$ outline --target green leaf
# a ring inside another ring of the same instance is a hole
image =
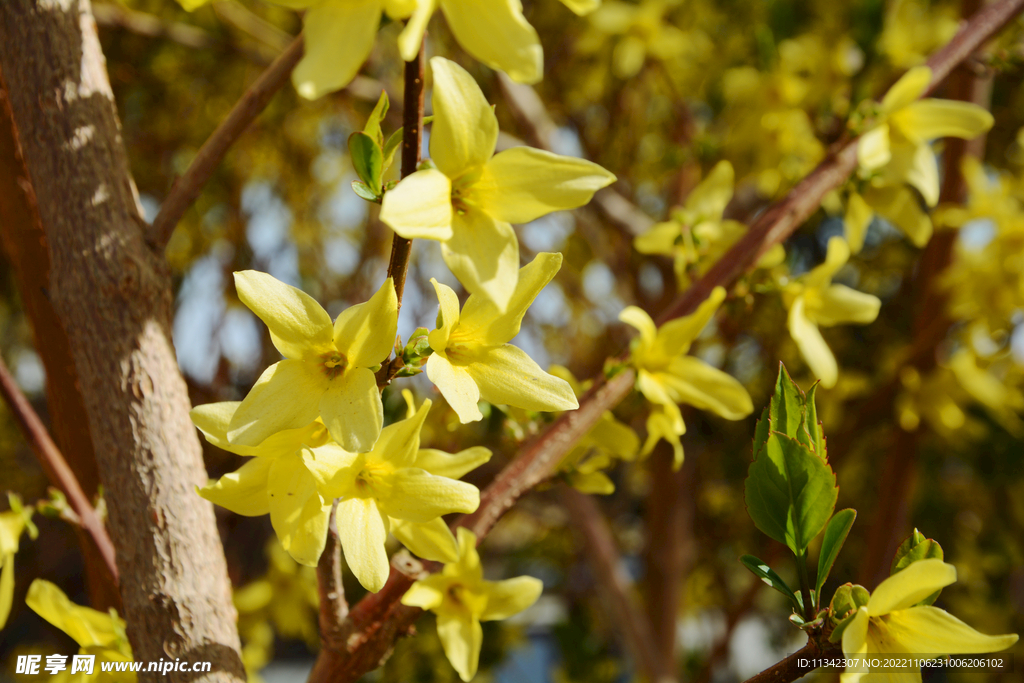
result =
[[[382,147],[384,144],[383,134],[380,125],[387,113],[389,108],[389,99],[386,92],[382,90],[381,95],[364,128],[363,132],[376,142],[378,147]]]
[[[805,419],[803,425],[804,429],[809,433],[812,445],[816,454],[823,460],[827,462],[827,456],[826,443],[821,424],[817,416],[815,401],[815,392],[820,383],[816,382],[806,393],[805,410],[804,415]]]
[[[797,555],[802,554],[810,542],[823,528],[833,512],[838,493],[834,473],[828,465],[797,440],[773,431],[768,438],[762,455],[751,464],[745,484],[745,500],[748,511],[757,528],[772,538],[785,544]]]
[[[396,152],[400,147],[403,140],[403,130],[405,129],[400,127],[391,135],[383,146],[383,168],[385,171],[392,165]],[[433,121],[433,116],[425,116],[422,124],[425,125]]]
[[[355,132],[348,138],[348,143],[353,165],[357,174],[364,184],[369,187],[376,197],[381,193],[381,177],[383,170],[383,158],[381,149],[375,141],[368,135],[362,132]]]
[[[353,189],[358,196],[368,201],[375,202],[379,202],[379,197],[366,185],[361,181],[355,179],[352,183]]]
[[[933,539],[928,539],[915,528],[912,534],[900,546],[897,550],[891,566],[891,575],[898,573],[914,562],[927,559],[944,559],[944,553],[939,543]],[[941,590],[932,594],[917,604],[922,605],[932,605],[940,595]]]
[[[770,409],[771,431],[777,432],[798,440],[809,448],[813,448],[808,433],[801,427],[805,420],[805,397],[802,391],[789,375],[781,361],[774,396],[770,403]]]
[[[765,583],[785,596],[790,600],[796,609],[800,609],[801,602],[799,598],[777,573],[772,570],[767,564],[755,556],[749,555],[743,555],[739,559],[742,564]]]
[[[769,407],[765,407],[755,427],[755,432],[753,446],[753,458],[756,460],[761,453],[768,439],[770,432],[770,424]]]
[[[819,594],[827,578],[855,520],[857,512],[852,509],[844,509],[833,516],[826,527],[819,556],[816,583],[816,590]]]

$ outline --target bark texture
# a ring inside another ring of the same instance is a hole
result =
[[[193,488],[207,481],[198,439],[188,417],[189,402],[170,339],[171,293],[169,273],[143,239],[141,214],[120,135],[120,126],[88,0],[5,0],[0,3],[0,65],[47,242],[51,266],[49,297],[69,338],[102,481],[106,489],[112,535],[123,580],[121,594],[135,660],[212,661],[211,673],[173,672],[170,681],[241,681],[244,677],[226,567],[211,506],[196,495]],[[164,680],[163,675],[142,673],[139,680]]]

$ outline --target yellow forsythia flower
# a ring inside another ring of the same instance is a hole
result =
[[[834,387],[838,377],[838,366],[835,358],[819,330],[819,326],[831,326],[845,323],[866,324],[873,322],[879,313],[881,302],[877,297],[854,290],[844,285],[831,283],[831,279],[849,259],[850,249],[842,238],[834,237],[829,240],[825,262],[783,288],[783,299],[789,311],[788,326],[791,335],[812,372],[826,388]]]
[[[463,68],[438,56],[430,60],[434,78],[433,102],[434,120],[430,140],[431,157],[437,168],[416,171],[385,194],[379,218],[401,236],[410,239],[423,238],[441,241],[445,262],[469,292],[490,298],[504,312],[514,289],[519,266],[519,244],[510,223],[526,223],[554,211],[575,208],[589,202],[595,191],[613,182],[615,176],[591,162],[525,147],[516,147],[494,155],[498,132],[497,118],[474,80]]]
[[[336,441],[350,452],[368,451],[379,436],[383,420],[383,407],[372,368],[385,360],[392,350],[397,330],[397,300],[390,277],[368,302],[348,308],[332,323],[326,311],[309,295],[256,270],[234,273],[239,298],[268,326],[272,342],[285,359],[267,368],[235,412],[228,430],[228,441],[237,445],[256,446],[278,431],[305,427],[320,416]]]
[[[619,319],[637,329],[641,335],[631,343],[631,362],[637,369],[637,388],[647,399],[661,408],[668,419],[669,430],[676,435],[685,434],[685,426],[678,403],[686,403],[704,410],[709,410],[727,419],[738,420],[750,414],[753,409],[752,401],[746,390],[736,379],[696,358],[686,355],[693,341],[710,320],[726,296],[724,288],[716,287],[707,300],[703,302],[693,314],[670,321],[658,329],[648,314],[637,306],[629,306],[620,313]],[[681,466],[681,448],[676,451],[676,467]]]
[[[505,619],[526,609],[538,599],[543,589],[543,583],[534,577],[524,576],[496,582],[484,580],[479,556],[476,550],[476,535],[464,528],[458,528],[458,561],[447,564],[441,572],[417,581],[402,598],[402,604],[432,611],[437,615],[437,629],[446,657],[464,681],[470,681],[476,675],[483,634],[480,622]]]
[[[419,465],[428,463],[430,456],[419,458],[420,431],[431,403],[426,400],[414,416],[386,427],[372,451],[361,454],[347,453],[332,443],[311,451],[307,464],[316,479],[319,490],[329,499],[339,498],[336,515],[338,532],[346,563],[363,586],[374,593],[384,586],[389,573],[389,565],[385,544],[393,519],[422,525],[437,524],[440,516],[454,512],[471,513],[479,506],[479,490],[470,484],[430,473]]]
[[[861,135],[858,144],[858,161],[862,171],[871,174],[870,185],[847,211],[848,235],[852,251],[859,252],[870,216],[869,206],[901,229],[916,246],[923,246],[931,236],[932,224],[905,185],[916,187],[929,207],[937,206],[940,191],[938,167],[930,141],[938,138],[951,137],[971,139],[990,129],[994,120],[990,113],[978,105],[959,101],[932,99],[919,99],[931,80],[931,69],[923,66],[911,69],[892,86],[879,105],[874,126]]]
[[[133,662],[131,648],[125,633],[125,622],[113,611],[105,613],[75,604],[55,585],[45,580],[37,579],[30,585],[26,598],[26,604],[41,617],[71,637],[80,647],[79,654],[96,656],[91,676],[81,672],[71,675],[69,667],[56,676],[55,680],[104,683],[134,683],[137,679],[136,673],[130,671],[112,672],[103,672],[101,667],[104,662]]]
[[[510,405],[534,411],[556,411],[578,409],[578,402],[568,383],[543,371],[524,351],[507,343],[518,334],[523,316],[529,306],[560,268],[562,257],[559,253],[539,253],[532,262],[519,271],[517,283],[509,295],[507,310],[503,312],[491,301],[477,294],[471,295],[460,313],[458,297],[452,289],[432,279],[440,304],[436,329],[429,334],[428,340],[433,352],[426,362],[426,373],[465,424],[483,418],[477,404],[481,399],[497,405]]]
[[[14,559],[19,547],[20,535],[27,529],[31,538],[36,538],[38,532],[31,520],[33,507],[23,508],[19,497],[14,494],[8,494],[11,510],[0,513],[0,629],[4,626],[11,610],[15,585]]]
[[[284,549],[298,562],[307,566],[316,566],[325,545],[332,501],[320,494],[307,464],[313,457],[311,449],[329,443],[329,434],[321,422],[311,422],[302,428],[283,430],[272,435],[256,446],[243,446],[229,442],[227,438],[228,428],[241,404],[237,402],[223,402],[198,406],[191,411],[190,417],[210,443],[235,454],[254,457],[237,470],[198,490],[199,496],[243,516],[261,516],[269,513],[274,530]]]
[[[956,582],[956,568],[935,558],[913,562],[906,568],[881,582],[869,598],[867,605],[860,607],[842,634],[842,646],[845,656],[869,657],[890,654],[913,655],[933,655],[987,653],[1002,650],[1016,643],[1018,636],[1014,634],[991,636],[982,634],[940,608],[918,604],[937,590]],[[880,683],[899,680],[908,683],[921,683],[920,672],[889,673],[852,670],[841,675],[841,683]]]

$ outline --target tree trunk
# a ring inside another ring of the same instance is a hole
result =
[[[150,251],[143,240],[142,219],[120,135],[120,126],[88,0],[5,0],[0,3],[0,62],[30,181],[36,194],[52,267],[49,296],[70,343],[108,506],[122,584],[121,591],[129,636],[137,662],[179,658],[184,662],[211,661],[212,673],[171,672],[170,681],[243,681],[244,677],[226,567],[211,506],[196,495],[193,488],[207,481],[196,433],[188,418],[189,402],[170,339],[171,293],[169,275],[161,257]],[[159,674],[141,674],[140,680],[165,679]]]

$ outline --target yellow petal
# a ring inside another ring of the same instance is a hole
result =
[[[853,193],[849,198],[844,216],[845,236],[852,253],[859,253],[862,248],[866,234],[874,213],[870,207],[859,194]]]
[[[560,269],[562,258],[561,253],[539,253],[531,262],[519,270],[518,278],[505,312],[501,313],[492,300],[478,295],[471,295],[462,310],[456,335],[461,340],[470,340],[481,345],[494,346],[507,343],[519,333],[522,319],[530,305]]]
[[[804,359],[814,376],[821,380],[822,386],[826,388],[834,387],[838,377],[838,366],[835,358],[822,336],[816,324],[810,321],[804,313],[804,297],[798,297],[790,308],[788,319],[788,327],[791,336],[796,343]]]
[[[816,323],[823,326],[830,326],[843,323],[866,324],[873,322],[877,317],[880,309],[881,301],[875,296],[857,291],[844,285],[832,285],[820,292],[821,302],[821,307],[815,310],[813,317]]]
[[[662,374],[674,399],[678,402],[686,403],[703,410],[709,410],[726,419],[737,420],[747,416],[753,411],[752,400],[741,383],[729,375],[692,356],[682,356],[673,360],[667,372]]]
[[[607,475],[600,471],[585,473],[577,470],[569,472],[565,475],[570,486],[583,493],[590,495],[609,495],[615,492],[615,485]]]
[[[849,246],[843,238],[836,236],[829,238],[825,261],[802,277],[803,283],[809,288],[823,287],[829,283],[831,279],[848,261],[850,254]]]
[[[387,523],[372,499],[351,498],[339,502],[336,514],[338,533],[343,549],[346,563],[364,588],[372,592],[378,592],[386,583],[389,573],[389,566],[385,545],[388,532]]]
[[[648,231],[634,239],[634,247],[638,252],[646,254],[674,255],[676,248],[676,242],[681,236],[681,228],[679,224],[673,221],[656,223]]]
[[[324,427],[320,423],[314,422],[298,429],[283,430],[272,435],[256,446],[242,446],[230,443],[227,437],[228,427],[241,402],[218,402],[195,407],[190,412],[190,417],[193,423],[203,434],[210,443],[227,451],[246,456],[272,456],[291,453],[299,449],[304,445],[316,440],[318,431]]]
[[[430,239],[442,241],[450,239],[452,235],[452,187],[448,176],[435,169],[424,169],[406,177],[384,195],[379,219],[402,237],[409,239]]]
[[[573,209],[588,203],[596,191],[614,182],[615,176],[596,164],[582,159],[563,156],[527,147],[516,147],[499,153],[485,164],[481,178],[472,185],[473,196],[482,210],[498,220],[513,223],[526,223],[555,211]]]
[[[415,466],[435,475],[459,480],[464,475],[490,460],[492,453],[489,449],[481,446],[476,446],[451,454],[435,449],[420,449],[415,462]]]
[[[462,67],[441,57],[435,57],[430,60],[434,81],[432,99],[434,115],[430,139],[431,158],[439,170],[450,178],[455,179],[472,168],[482,166],[493,155],[498,134],[498,123],[493,111],[476,82]]]
[[[927,214],[922,210],[917,199],[910,190],[905,187],[886,188],[872,189],[865,193],[864,198],[878,214],[887,219],[905,234],[915,246],[922,247],[926,244],[932,235],[933,229],[931,221]]]
[[[346,356],[350,366],[364,368],[376,365],[384,361],[389,356],[394,345],[397,332],[398,305],[393,280],[389,276],[375,294],[366,302],[352,306],[341,313],[334,324],[333,340],[336,348]]]
[[[600,6],[600,0],[562,0],[563,4],[564,4],[575,13],[580,16],[585,15],[593,11]]]
[[[920,191],[927,205],[933,208],[938,203],[940,190],[938,169],[935,154],[927,143],[916,146],[910,161],[906,168],[905,181]]]
[[[452,272],[469,292],[491,299],[499,310],[504,312],[515,290],[519,267],[519,245],[515,234],[510,224],[493,219],[479,210],[471,209],[460,215],[456,215],[453,221],[453,238],[442,244],[442,256]]]
[[[0,557],[0,629],[4,626],[8,618],[13,604],[14,582],[14,554],[12,553]]]
[[[431,382],[435,384],[449,404],[459,417],[460,421],[464,424],[482,419],[483,415],[479,410],[480,390],[464,366],[455,366],[447,359],[435,353],[429,357],[426,366],[427,375]]]
[[[363,453],[371,449],[380,435],[383,419],[383,408],[374,373],[365,368],[353,368],[344,372],[342,376],[332,381],[329,389],[321,394],[319,412],[332,437],[348,452]]]
[[[706,300],[690,315],[672,320],[662,325],[658,331],[657,336],[652,352],[665,357],[670,358],[687,352],[692,342],[710,321],[725,298],[726,292],[723,287],[719,286],[714,288]]]
[[[486,584],[487,605],[485,611],[480,616],[481,621],[503,620],[521,612],[535,603],[542,593],[544,584],[538,579],[528,576],[521,576],[510,579]]]
[[[397,470],[389,479],[389,489],[386,495],[380,494],[377,500],[383,514],[398,519],[421,523],[425,523],[451,512],[472,513],[479,507],[479,489],[468,483],[429,474],[423,470],[408,467]]]
[[[868,650],[867,636],[870,621],[867,609],[866,607],[860,607],[851,622],[843,632],[842,637],[842,645],[843,651],[847,656],[865,654]]]
[[[400,602],[404,605],[418,607],[425,610],[434,610],[442,604],[446,595],[451,582],[449,578],[437,574],[433,574],[415,582],[403,596]]]
[[[685,201],[686,209],[700,220],[720,220],[725,209],[733,194],[734,174],[732,165],[724,159],[716,165],[704,180],[699,183],[691,192]]]
[[[861,135],[857,142],[858,165],[862,168],[868,170],[876,170],[885,166],[891,159],[891,150],[888,124],[883,123],[877,127],[867,131]]]
[[[574,410],[580,406],[568,383],[543,371],[525,352],[511,345],[505,345],[483,350],[466,369],[478,386],[482,398],[492,404],[509,405],[535,411],[555,411]]]
[[[292,74],[292,81],[298,93],[304,98],[315,99],[348,85],[356,75],[370,53],[381,17],[382,0],[348,0],[341,2],[327,0],[311,5],[303,19],[303,33],[305,41],[305,54]]]
[[[678,471],[684,460],[684,452],[680,438],[681,433],[676,431],[673,417],[662,410],[652,410],[646,421],[648,435],[641,451],[641,455],[646,455],[653,451],[654,446],[662,439],[666,440],[673,448],[673,469]],[[685,433],[685,424],[682,432]]]
[[[236,410],[229,425],[228,438],[231,443],[243,446],[257,446],[274,434],[284,430],[302,428],[315,420],[320,414],[320,399],[328,387],[328,380],[317,366],[297,360],[284,360],[268,367]]]
[[[475,675],[478,667],[479,655],[482,644],[482,628],[478,619],[467,612],[441,612],[437,616],[437,629],[445,655],[462,680],[468,683]]]
[[[490,0],[482,3],[477,0],[440,0],[448,24],[460,45],[474,57],[491,68],[503,70],[514,80],[521,83],[533,84],[541,80],[543,73],[543,52],[536,32],[524,17],[520,0]]]
[[[124,629],[125,625],[122,619],[71,602],[57,586],[45,580],[36,579],[30,586],[25,599],[26,605],[48,622],[65,633],[83,647],[108,647],[116,643]]]
[[[677,434],[685,434],[685,427],[681,413],[676,402],[669,393],[662,377],[663,373],[652,373],[640,368],[637,374],[637,387],[648,400],[662,407],[670,420],[671,428]]]
[[[407,548],[415,555],[424,559],[440,562],[457,562],[458,556],[455,537],[443,519],[439,517],[425,523],[419,523],[395,519],[390,520],[391,533]],[[403,597],[403,604],[416,604],[406,602]]]
[[[416,460],[420,442],[420,432],[431,405],[431,401],[426,400],[412,417],[393,423],[381,431],[380,438],[372,451],[367,457],[367,461],[386,461],[394,467],[411,467]]]
[[[909,139],[915,142],[922,142],[947,137],[971,139],[991,129],[994,122],[992,114],[982,107],[972,103],[952,100],[927,99],[915,102],[900,111],[892,117],[892,123],[899,126],[902,133]]]
[[[925,66],[921,66],[910,69],[891,87],[884,97],[881,103],[882,114],[887,116],[909,105],[916,100],[923,94],[931,79],[931,69]]]
[[[950,585],[956,581],[956,570],[954,566],[937,559],[928,559],[912,563],[907,568],[883,580],[872,593],[867,605],[869,616],[876,617],[907,608],[919,602],[938,590]]]
[[[331,325],[330,318],[324,309],[311,297],[297,288],[285,284],[265,273],[252,270],[233,273],[239,299],[267,325],[271,339],[275,346],[286,358],[311,360],[329,348],[331,341]]]
[[[928,654],[932,655],[989,653],[1004,650],[1017,642],[1018,636],[1014,634],[991,636],[983,634],[941,609],[931,606],[918,606],[889,613],[886,625],[890,633],[897,641],[896,645],[900,652]]]
[[[437,6],[437,0],[415,0],[415,8],[409,17],[405,27],[398,38],[399,52],[404,61],[413,61],[416,57],[422,44],[427,25]]]
[[[635,352],[639,360],[653,348],[657,335],[657,328],[654,322],[648,314],[637,306],[627,306],[618,316],[619,320],[637,329],[640,333],[640,343]]]
[[[200,496],[209,501],[243,516],[262,516],[270,512],[267,489],[270,470],[274,460],[273,458],[252,458],[234,472],[223,475],[220,479],[197,490]]]
[[[460,323],[460,311],[458,297],[452,289],[446,285],[439,283],[435,278],[430,279],[439,300],[439,309],[437,319],[437,328],[429,333],[428,340],[432,349],[437,352],[444,352],[448,345],[451,332]]]
[[[267,494],[269,501],[271,522],[283,548],[300,564],[315,567],[325,546],[331,505],[331,501],[326,501],[319,495],[314,478],[304,465],[302,457],[298,454],[272,459],[267,481]]]
[[[460,527],[456,530],[459,555],[458,565],[450,568],[471,583],[476,584],[482,581],[483,573],[479,555],[476,549],[477,543],[477,538],[475,534],[465,527]],[[445,566],[445,571],[449,572],[449,566]]]
[[[616,420],[610,411],[606,411],[591,430],[589,436],[598,447],[616,457],[626,460],[634,459],[640,446],[639,439],[634,431],[627,425]]]
[[[313,477],[322,496],[330,499],[352,496],[355,479],[365,462],[365,457],[346,451],[333,441],[319,447],[302,450],[303,463]]]

